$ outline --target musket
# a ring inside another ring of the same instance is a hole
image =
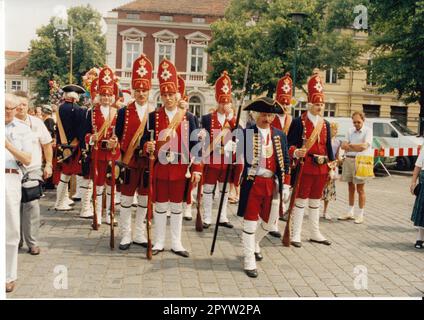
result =
[[[114,160],[114,156],[116,153],[116,147],[115,145],[112,149],[112,160],[110,161],[111,167],[111,193],[110,214],[110,248],[114,250],[115,238],[114,228],[115,206],[115,192],[116,178],[115,171],[116,161]],[[113,129],[113,138],[115,135],[115,126]]]
[[[214,250],[216,242],[218,231],[220,218],[222,213],[223,205],[229,178],[232,170],[233,164],[233,160],[231,160],[231,163],[227,165],[224,183],[223,184],[223,189],[221,195],[218,212],[214,231],[214,235],[211,248],[210,255],[213,255]],[[238,129],[239,125],[242,108],[243,102],[245,97],[246,91],[247,80],[249,71],[249,63],[248,63],[245,70],[243,86],[243,91],[240,103],[238,107],[237,116],[236,121],[235,128]],[[233,140],[235,140],[235,136],[233,134]]]
[[[93,178],[92,176],[93,184],[93,195],[92,193],[93,200],[92,198],[93,206],[93,222],[92,226],[93,230],[98,230],[98,222],[96,208],[97,190],[96,185],[98,172],[97,171],[97,152],[98,148],[97,141],[93,144],[92,148],[93,152],[93,157],[92,162],[93,160],[93,167],[92,165],[93,171]],[[94,115],[93,117],[94,109],[94,105],[91,111],[91,119],[93,125]]]
[[[296,168],[296,175],[292,192],[289,205],[288,213],[288,217],[282,239],[282,244],[286,247],[290,247],[291,239],[291,229],[290,231],[291,223],[291,218],[295,203],[297,197],[302,174],[303,174],[304,159],[303,157],[298,160]],[[303,122],[302,144],[302,148],[306,147],[305,146],[306,140],[306,128]]]
[[[149,152],[149,182],[148,193],[147,216],[146,222],[147,236],[147,247],[146,256],[148,260],[152,260],[152,245],[151,228],[151,224],[153,213],[153,176],[154,167],[155,159],[154,152]],[[150,130],[150,141],[153,142],[154,140],[154,130]]]
[[[195,225],[195,230],[198,232],[203,232],[203,224],[201,210],[202,193],[203,179],[206,173],[204,172],[208,169],[206,168],[201,176],[199,183],[198,181],[196,200],[196,207],[197,211]]]

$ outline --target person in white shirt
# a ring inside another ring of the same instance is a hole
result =
[[[19,98],[14,95],[6,93],[5,98],[5,184],[8,188],[5,188],[5,222],[6,272],[5,281],[6,279],[6,292],[12,292],[15,286],[15,282],[17,278],[18,248],[20,236],[20,209],[21,193],[22,183],[21,185],[22,173],[17,162],[18,161],[24,165],[29,165],[32,159],[31,152],[32,152],[31,133],[30,128],[15,118],[16,108],[20,103]]]
[[[52,138],[43,121],[39,118],[28,114],[28,99],[25,92],[20,93],[20,104],[17,108],[16,118],[28,125],[32,132],[31,140],[33,144],[32,160],[29,166],[25,167],[32,179],[47,179],[52,176],[52,160],[53,156],[52,143]],[[39,200],[38,199],[21,204],[21,239],[20,248],[23,244],[24,240],[28,248],[28,252],[32,255],[37,255],[41,252],[37,241],[40,223],[40,209]],[[43,169],[43,155],[45,160],[45,164]]]
[[[415,164],[415,168],[413,174],[410,187],[410,192],[414,195],[416,195],[416,199],[414,205],[411,217],[411,221],[413,221],[414,225],[417,229],[417,236],[415,246],[416,249],[424,249],[424,187],[422,186],[424,183],[424,152],[421,150]],[[417,179],[420,186],[416,191],[417,184]]]
[[[364,222],[365,194],[365,179],[359,179],[355,177],[355,158],[360,153],[371,151],[373,138],[371,129],[364,125],[365,117],[364,113],[360,112],[354,112],[352,115],[352,119],[354,127],[348,131],[346,139],[341,145],[341,149],[345,150],[346,159],[343,164],[342,171],[342,180],[348,182],[349,190],[349,205],[348,212],[339,218],[339,220],[355,220],[356,225]],[[358,194],[358,201],[360,212],[355,218],[354,211],[355,190]]]

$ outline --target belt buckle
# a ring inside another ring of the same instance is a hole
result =
[[[324,165],[325,160],[323,156],[318,156],[318,164],[322,165],[323,163]]]

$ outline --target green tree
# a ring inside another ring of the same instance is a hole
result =
[[[407,103],[418,102],[420,105],[420,135],[423,136],[424,126],[424,15],[424,1],[405,0],[401,1],[389,0],[376,0],[372,2],[369,11],[369,22],[371,29],[370,44],[373,48],[372,55],[372,63],[369,68],[372,79],[377,85],[378,91],[382,93],[391,92],[396,92],[399,98]]]
[[[287,72],[292,72],[296,60],[296,88],[302,88],[314,68],[326,69],[333,68],[341,78],[347,72],[346,68],[356,69],[360,67],[358,59],[362,49],[354,40],[350,32],[343,32],[342,28],[350,28],[354,20],[353,6],[362,2],[355,0],[344,1],[338,0],[272,0],[243,0],[232,1],[225,14],[225,18],[212,24],[213,40],[208,49],[212,66],[208,80],[211,85],[219,76],[223,70],[227,70],[232,78],[235,89],[241,89],[246,64],[248,60],[250,69],[247,86],[248,94],[261,94],[266,92],[268,96],[272,96],[278,79]],[[293,22],[289,14],[294,12],[302,12],[308,15],[301,26]],[[246,27],[246,22],[250,20],[252,16],[260,17],[255,27]],[[298,42],[298,50],[296,56],[296,38]]]
[[[58,81],[63,85],[69,83],[70,61],[70,30],[73,26],[73,82],[81,85],[82,81],[82,76],[91,68],[95,66],[101,66],[105,63],[106,51],[106,41],[104,36],[101,31],[101,14],[94,9],[89,5],[69,8],[67,12],[68,16],[67,24],[56,17],[52,17],[48,25],[43,26],[37,30],[38,38],[31,41],[29,62],[23,73],[37,79],[35,90],[38,94],[36,103],[48,100],[49,94],[49,86],[48,81],[52,79]]]

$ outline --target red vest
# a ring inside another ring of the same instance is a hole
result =
[[[219,169],[223,170],[228,166],[224,160],[225,154],[219,155],[218,151],[215,150],[214,152],[211,152],[210,158],[208,158],[209,164],[208,162],[207,166],[215,169]],[[212,148],[213,141],[217,134],[219,134],[223,128],[221,124],[218,119],[218,112],[216,111],[211,114],[211,122],[209,134],[210,138],[210,148]],[[234,115],[231,121],[225,120],[224,127],[227,122],[230,127],[230,131],[234,129],[236,124],[236,119]],[[227,134],[224,138],[222,142],[217,143],[217,149],[223,143],[224,146],[231,139],[231,135]],[[227,162],[228,164],[228,159]]]
[[[119,146],[115,149],[115,154],[113,155],[111,150],[102,150],[101,146],[102,140],[107,140],[111,138],[116,124],[117,112],[111,124],[108,129],[105,133],[97,143],[97,160],[106,161],[113,160],[117,160],[120,156],[120,151]],[[103,116],[99,103],[93,107],[92,113],[92,129],[93,127],[92,133],[98,132],[102,128],[103,124],[106,120]]]
[[[282,131],[287,135],[288,134],[288,130],[290,126],[290,125],[286,128],[288,129],[284,131],[283,129],[285,129],[281,126],[281,122],[278,115],[276,115],[271,125],[272,126]],[[284,127],[288,124],[289,120],[291,124],[292,118],[290,115],[286,115],[284,122]]]
[[[327,141],[327,127],[325,123],[324,123],[319,137],[310,149],[307,154],[305,160],[303,171],[305,174],[316,175],[327,175],[329,170],[328,165],[326,164],[320,165],[313,163],[313,159],[310,155],[314,154],[321,155],[328,155],[326,143]],[[306,128],[306,137],[308,140],[314,130],[314,126],[307,116],[306,112],[303,117]]]
[[[260,162],[259,165],[260,167],[264,167],[274,173],[276,173],[277,169],[276,159],[274,147],[272,139],[272,130],[271,128],[269,136],[267,137],[267,141],[260,143],[262,144],[266,143],[264,144],[270,143],[273,151],[271,156],[265,159],[266,158],[260,158]],[[261,136],[261,135],[259,132],[258,134]]]
[[[184,180],[188,164],[183,164],[180,158],[177,164],[170,163],[166,164],[161,163],[158,158],[155,168],[155,179],[175,181],[178,180]],[[184,115],[183,119],[177,128],[175,137],[172,138],[165,149],[178,153],[182,153],[186,156],[189,149],[188,140],[187,136],[189,135],[189,124],[186,119],[186,115]],[[156,144],[158,147],[159,133],[167,128],[170,122],[163,106],[155,112],[155,136]],[[190,159],[185,159],[186,163],[190,161]],[[158,157],[161,157],[160,152]],[[158,154],[159,150],[155,153]],[[163,141],[159,142],[163,144]],[[183,148],[181,145],[183,142]]]
[[[135,102],[131,102],[127,107],[125,111],[123,130],[122,138],[120,142],[120,147],[124,154],[127,150],[130,143],[139,127],[141,123],[142,119],[140,120],[136,107]],[[129,166],[133,168],[148,168],[148,157],[135,157],[134,154],[130,161]],[[148,118],[148,107],[146,111],[146,115]],[[146,125],[147,127],[147,120]]]

